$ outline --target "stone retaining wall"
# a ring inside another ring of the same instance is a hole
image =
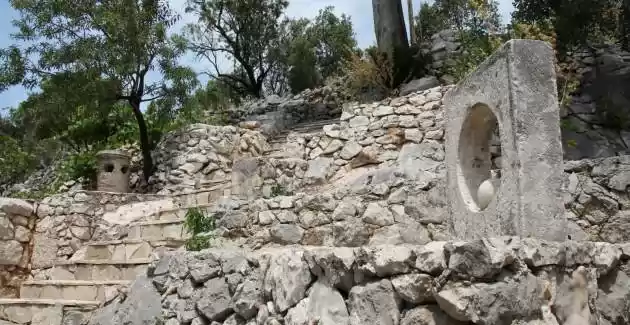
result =
[[[18,293],[20,283],[27,278],[30,272],[30,263],[33,247],[33,234],[37,217],[35,213],[36,206],[26,201],[16,199],[0,198],[0,297],[16,297]]]
[[[149,269],[149,281],[141,279],[134,286],[125,301],[112,304],[98,315],[125,321],[125,311],[143,300],[145,305],[154,300],[161,308],[145,310],[141,315],[142,319],[163,319],[164,324],[275,324],[300,325],[316,323],[320,325],[425,324],[547,324],[552,316],[563,324],[571,314],[581,311],[571,306],[585,304],[591,319],[599,324],[623,325],[630,321],[627,307],[630,303],[629,246],[590,242],[548,242],[510,237],[464,242],[432,242],[425,245],[321,248],[303,247],[285,247],[254,252],[215,249],[164,256]],[[586,278],[584,287],[580,286],[579,276]]]
[[[378,169],[362,171],[355,176],[351,175],[320,189],[316,195],[297,192],[287,193],[263,183],[263,193],[270,197],[254,199],[250,192],[249,201],[232,200],[231,209],[218,220],[221,235],[240,242],[244,247],[253,248],[289,244],[336,246],[354,246],[378,244],[416,244],[434,240],[448,240],[454,238],[450,229],[448,208],[445,199],[445,180],[444,163],[434,158],[435,151],[421,144],[408,143],[404,146],[398,159],[390,166],[382,166]],[[630,198],[626,189],[630,182],[630,155],[603,159],[574,161],[565,162],[563,190],[571,240],[591,240],[617,243],[630,241]],[[296,164],[295,170],[304,170]]]
[[[451,87],[436,87],[425,91],[369,104],[351,104],[345,105],[339,124],[326,125],[320,134],[303,134],[293,133],[288,135],[283,159],[255,158],[235,163],[232,182],[233,193],[242,193],[248,197],[270,197],[274,188],[280,188],[282,192],[295,192],[304,186],[325,184],[331,179],[341,177],[355,169],[369,165],[392,164],[401,156],[408,155],[418,147],[422,147],[422,154],[435,161],[444,160],[443,138],[444,134],[443,121],[442,96]]]
[[[120,218],[132,219],[139,218],[161,207],[175,207],[172,199],[157,195],[81,191],[58,194],[44,199],[37,209],[38,220],[34,237],[36,242],[31,263],[35,269],[50,266],[55,260],[67,260],[88,241],[102,241],[118,239],[126,235],[127,228],[121,225],[134,220],[120,220]],[[148,201],[152,201],[152,204],[144,204]]]
[[[193,124],[179,131],[170,133],[161,141],[156,150],[155,163],[157,171],[151,178],[149,183],[154,192],[161,194],[173,194],[193,191],[214,186],[218,184],[229,182],[232,164],[233,160],[243,157],[260,156],[269,148],[265,138],[260,132],[231,126],[213,126],[201,124]]]

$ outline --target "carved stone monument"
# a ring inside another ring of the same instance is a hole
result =
[[[446,130],[446,152],[449,210],[454,233],[459,238],[468,240],[486,237],[510,235],[562,241],[567,239],[566,220],[561,190],[563,158],[559,122],[559,113],[554,65],[554,52],[546,42],[527,40],[511,40],[505,44],[464,80],[446,94],[444,101]],[[495,127],[499,127],[500,151],[500,164],[493,164],[491,140]]]
[[[97,181],[97,187],[98,191],[111,192],[116,192],[125,193],[129,191],[129,180],[130,176],[129,169],[130,161],[131,157],[123,152],[115,150],[106,150],[97,153],[97,164],[98,168]]]

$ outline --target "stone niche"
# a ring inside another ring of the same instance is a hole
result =
[[[130,164],[131,157],[123,152],[116,150],[107,150],[101,151],[97,154],[98,173],[97,176],[97,191],[109,192],[124,193],[129,192]]]
[[[511,235],[561,241],[567,239],[567,226],[561,189],[563,166],[556,87],[556,77],[553,63],[554,55],[551,46],[545,42],[529,40],[511,40],[504,45],[474,72],[445,95],[444,101],[446,126],[446,155],[449,210],[453,231],[458,238],[469,240],[485,237]],[[498,126],[501,157],[499,166],[493,163],[492,136]],[[489,185],[494,196],[479,200],[478,193],[484,185],[486,193]]]

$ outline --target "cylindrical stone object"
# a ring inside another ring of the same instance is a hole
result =
[[[98,166],[97,181],[97,191],[124,193],[129,192],[130,166],[131,157],[124,152],[117,150],[105,150],[97,153],[97,162]]]

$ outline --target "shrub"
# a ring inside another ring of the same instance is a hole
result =
[[[7,136],[0,136],[0,184],[7,184],[14,183],[23,179],[31,172],[35,170],[37,163],[36,157],[31,153],[25,150],[21,144],[16,140]]]
[[[59,177],[56,183],[63,182],[69,180],[82,180],[89,189],[94,189],[97,178],[97,165],[96,154],[97,150],[96,149],[75,153],[69,156],[62,164]]]
[[[347,78],[347,83],[350,94],[355,100],[362,100],[367,93],[369,98],[373,96],[382,98],[390,94],[394,86],[393,66],[382,53],[379,53],[373,48],[367,50],[363,53],[353,53],[345,63],[344,68]]]
[[[199,251],[211,247],[211,242],[214,237],[211,233],[215,228],[215,215],[206,216],[199,208],[189,208],[186,214],[184,226],[188,233],[192,235],[192,237],[186,241],[186,249],[190,251]]]

